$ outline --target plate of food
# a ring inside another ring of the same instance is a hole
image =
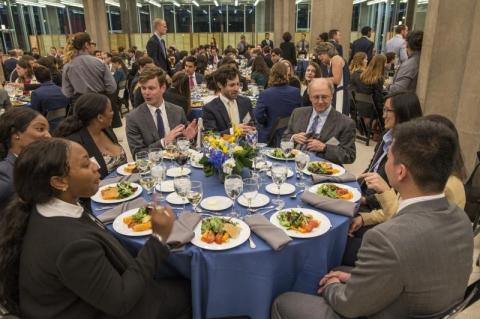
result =
[[[266,156],[267,156],[273,159],[287,161],[296,159],[295,158],[295,157],[300,151],[296,149],[293,149],[288,156],[286,155],[282,149],[278,148],[275,148],[270,151],[266,152]]]
[[[331,223],[327,216],[311,209],[303,208],[283,209],[275,213],[270,218],[270,222],[274,225],[285,231],[288,236],[296,238],[310,238],[319,236],[327,232],[331,227]]]
[[[202,107],[204,106],[204,102],[201,100],[194,100],[196,101],[192,101],[192,108]]]
[[[118,174],[126,176],[139,172],[137,165],[135,162],[131,162],[122,165],[118,167],[116,171],[117,171]]]
[[[250,236],[251,231],[248,225],[240,219],[214,216],[212,217],[205,218],[198,224],[194,230],[194,237],[191,241],[192,244],[198,247],[209,250],[227,250],[238,246],[247,241]]]
[[[113,222],[112,226],[115,231],[120,234],[128,236],[144,236],[152,234],[151,216],[150,215],[147,207],[138,208],[129,210],[117,216]]]
[[[90,198],[97,203],[104,203],[108,204],[117,203],[128,201],[139,196],[142,192],[142,188],[139,184],[135,183],[127,182],[122,182],[118,183],[114,183],[110,184],[100,187],[96,194]]]
[[[345,170],[344,168],[340,166],[335,164],[322,161],[314,161],[309,163],[308,163],[307,167],[303,170],[304,173],[308,175],[316,174],[334,176],[339,176],[345,174]]]
[[[352,187],[345,185],[334,183],[321,183],[310,187],[309,191],[318,195],[335,199],[340,199],[347,200],[353,202],[360,200],[362,194],[358,190]]]

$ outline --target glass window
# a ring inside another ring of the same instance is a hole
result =
[[[167,24],[167,28],[169,32],[173,33],[175,30],[175,9],[174,5],[165,5],[164,7],[163,5],[164,11],[164,18]]]
[[[214,5],[210,6],[211,24],[211,32],[222,32],[221,28],[223,25],[223,31],[227,33],[226,18],[226,14],[227,14],[225,5],[217,6],[212,6]]]
[[[354,5],[353,7],[352,16],[351,31],[357,31],[357,26],[359,26],[359,20],[360,10],[360,6],[358,5]]]
[[[246,28],[245,32],[252,32],[256,29],[254,29],[255,21],[255,6],[251,5],[245,5],[245,18]]]
[[[198,7],[196,6],[192,6],[193,10],[193,18],[194,28],[193,32],[210,32],[209,25],[209,13],[208,15],[209,6],[207,5],[203,5]]]
[[[140,22],[140,33],[150,33],[151,31],[150,18],[150,14],[148,5],[145,5],[141,7],[143,8],[139,8]]]
[[[65,8],[57,8],[57,15],[58,17],[60,30],[60,34],[67,34],[69,29],[68,28],[68,22],[66,12],[67,9]]]
[[[188,33],[192,32],[191,27],[191,6],[180,6],[182,7],[177,7],[175,8],[176,30],[177,33]]]
[[[33,27],[32,27],[28,11],[28,6],[23,6],[23,14],[25,22],[25,23],[27,30],[27,35],[33,35]]]
[[[34,18],[36,30],[38,35],[44,34],[42,32],[42,22],[44,27],[45,27],[44,21],[41,20],[40,11],[42,8],[33,6],[35,7],[32,7],[33,11]]]
[[[8,17],[8,10],[6,5],[1,5],[0,8],[0,25],[5,25],[5,28],[8,29],[13,29],[13,26],[10,25]]]
[[[107,9],[107,17],[109,29],[109,31],[117,31],[121,32],[122,30],[121,20],[120,13],[120,7],[110,6],[108,4]]]
[[[241,6],[227,5],[228,11],[228,32],[245,32],[244,23],[244,6]]]
[[[310,27],[310,4],[298,4],[297,7],[297,14],[296,19],[297,17],[296,27],[297,31],[309,31]]]

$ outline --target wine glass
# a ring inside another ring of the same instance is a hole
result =
[[[176,151],[176,147],[173,143],[169,143],[165,145],[166,156],[167,155],[169,159],[173,159],[175,155]],[[165,154],[164,155],[165,157]]]
[[[191,182],[189,177],[187,176],[180,176],[174,178],[174,188],[176,193],[181,197],[184,203],[186,199],[186,197],[191,188]],[[183,210],[185,210],[185,202],[183,205]]]
[[[233,200],[232,210],[230,215],[233,217],[239,217],[239,214],[235,212],[235,202],[237,197],[242,193],[243,189],[243,181],[241,177],[242,176],[237,175],[233,174],[235,175],[230,175],[225,177],[224,187],[226,192],[227,196]]]
[[[141,174],[145,174],[147,171],[149,167],[148,152],[146,151],[139,151],[141,152],[137,152],[135,156],[137,166]]]
[[[152,167],[158,164],[162,159],[163,152],[161,148],[155,148],[151,147],[153,148],[149,148],[148,158],[150,162]]]
[[[176,163],[180,166],[180,175],[183,175],[183,169],[184,165],[188,162],[189,157],[187,152],[185,151],[180,151],[176,154],[175,159]]]
[[[187,198],[193,208],[193,212],[200,212],[197,207],[199,207],[198,206],[202,200],[203,196],[203,189],[202,182],[200,181],[192,181],[191,184],[191,188],[187,195]]]
[[[151,175],[142,175],[140,178],[140,185],[146,190],[148,195],[152,194],[153,189],[156,183],[156,178]]]
[[[190,146],[190,142],[187,138],[183,137],[178,137],[176,141],[178,151],[181,152],[186,152],[189,150]]]
[[[167,169],[165,165],[162,163],[160,163],[151,168],[151,175],[156,178],[156,180],[159,186],[159,199],[163,198],[162,197],[162,193],[161,189],[162,185],[161,184],[166,178],[166,173]]]
[[[304,180],[304,175],[303,171],[307,165],[310,159],[308,154],[301,152],[296,155],[295,160],[296,173],[301,175],[300,176],[300,181],[295,184],[297,186],[301,188],[303,188],[306,186]]]
[[[279,205],[284,204],[284,201],[280,199],[280,195],[281,185],[286,181],[288,173],[288,167],[284,165],[280,165],[276,164],[272,166],[271,170],[271,174],[272,180],[277,186],[278,193],[277,194],[277,198],[271,202],[274,203],[272,204]]]
[[[251,144],[255,150],[258,140],[258,131],[256,130],[252,130],[254,131],[251,131],[246,134],[246,138],[247,142]]]
[[[253,162],[253,168],[254,174],[251,174],[258,176],[259,181],[260,185],[262,181],[262,176],[261,174],[267,170],[268,165],[264,154],[260,152],[254,157]]]
[[[258,194],[259,189],[259,185],[258,178],[247,178],[243,180],[243,196],[247,199],[248,203],[248,211],[251,212],[251,204],[253,200]]]
[[[286,159],[288,159],[292,150],[293,150],[294,146],[294,142],[291,139],[287,138],[289,139],[282,139],[280,146],[283,152]]]

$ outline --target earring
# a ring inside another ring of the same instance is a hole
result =
[[[15,139],[18,140],[21,138],[17,135],[16,137],[15,135]]]

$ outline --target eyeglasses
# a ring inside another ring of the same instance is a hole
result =
[[[310,96],[310,99],[317,101],[320,100],[327,101],[331,99],[332,97],[333,96],[326,95],[323,95],[319,96]]]
[[[383,110],[384,113],[393,112],[394,112],[393,109],[391,109],[384,107]]]

